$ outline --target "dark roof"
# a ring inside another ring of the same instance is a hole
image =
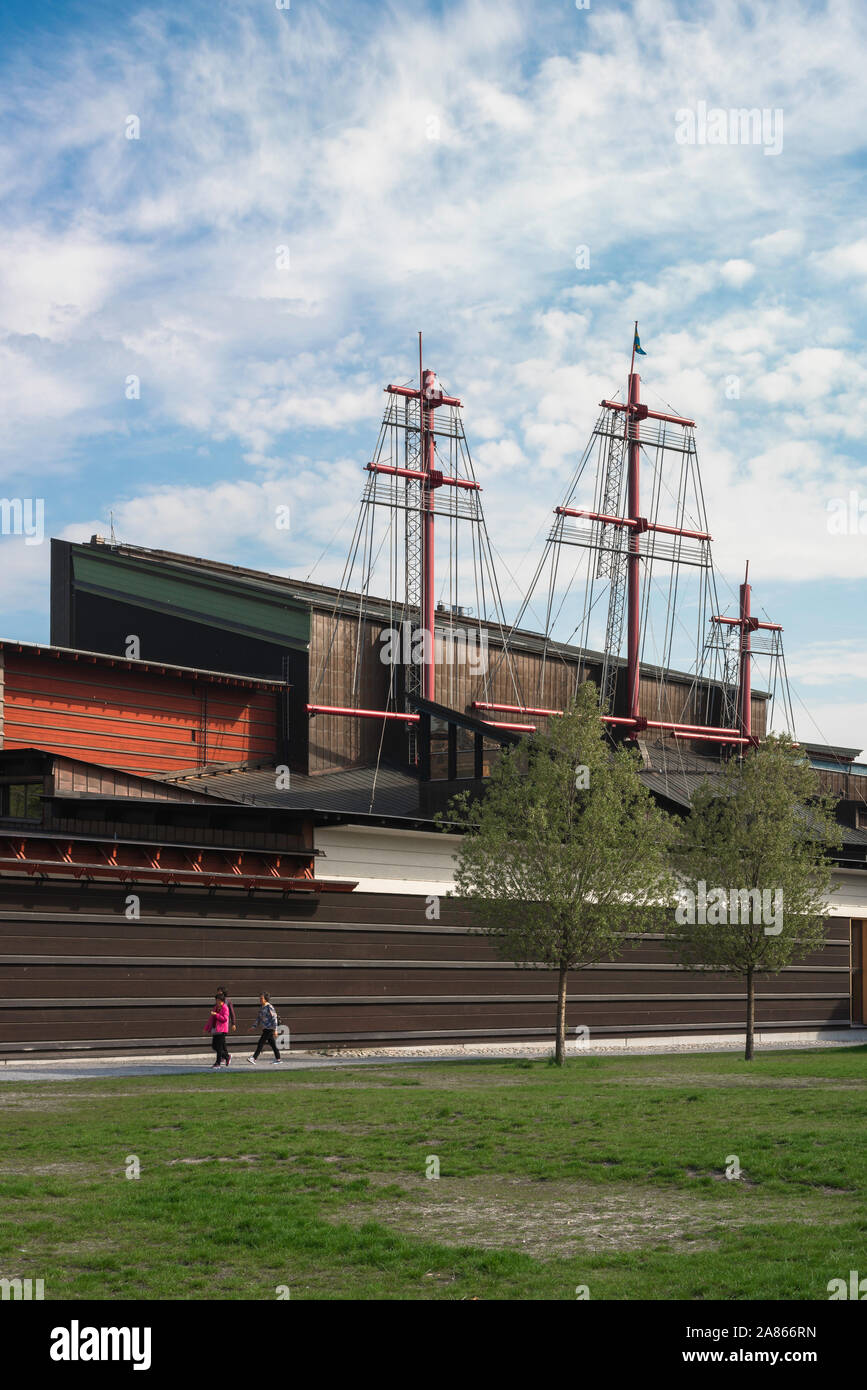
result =
[[[841,837],[844,844],[852,847],[856,846],[860,847],[867,853],[867,829],[841,826]]]
[[[162,780],[182,786],[207,791],[213,796],[237,802],[299,810],[391,818],[430,819],[420,808],[420,782],[410,771],[391,766],[355,768],[310,776],[291,772],[289,789],[277,790],[273,763],[253,768],[221,769],[166,774]],[[649,765],[640,771],[641,780],[653,794],[688,808],[693,790],[708,776],[720,775],[720,764],[714,759],[658,744],[645,750]],[[418,701],[420,707],[428,702]]]
[[[640,779],[647,789],[657,796],[687,808],[691,805],[691,797],[695,789],[710,773],[683,772],[672,770],[660,772],[644,769],[639,772]]]
[[[314,776],[291,772],[289,789],[278,790],[275,785],[274,764],[255,768],[173,775],[163,780],[206,791],[229,800],[279,808],[414,819],[419,818],[419,783],[417,778],[406,771],[388,766],[356,768]]]

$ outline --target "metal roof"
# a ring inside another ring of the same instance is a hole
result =
[[[163,780],[184,786],[208,791],[226,799],[277,808],[404,818],[420,818],[418,778],[403,770],[388,766],[355,768],[314,776],[291,772],[289,789],[278,789],[275,784],[275,768],[273,764],[264,767],[176,775]]]

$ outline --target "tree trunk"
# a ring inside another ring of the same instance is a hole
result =
[[[751,968],[747,973],[747,1016],[745,1060],[752,1061],[754,1053],[755,1005],[755,982],[754,973]]]
[[[567,968],[561,966],[559,973],[556,1034],[556,1043],[555,1058],[557,1065],[561,1066],[565,1063],[566,1051],[565,1041],[566,1025]]]

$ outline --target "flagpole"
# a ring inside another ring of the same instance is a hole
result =
[[[630,369],[630,377],[634,370],[635,347],[635,343],[638,333],[638,321],[635,321],[634,327],[634,331]]]

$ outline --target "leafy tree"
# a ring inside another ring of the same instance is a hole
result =
[[[840,832],[833,815],[834,796],[820,794],[815,774],[788,735],[768,737],[757,749],[728,764],[721,778],[708,779],[696,789],[675,846],[675,861],[686,897],[681,901],[670,929],[681,958],[688,966],[734,972],[746,980],[747,1006],[745,1059],[752,1061],[754,1050],[756,976],[775,973],[821,946],[830,891],[831,854],[840,845]]]
[[[451,802],[449,819],[468,825],[456,858],[456,893],[469,902],[479,928],[494,938],[503,957],[520,965],[558,971],[555,1060],[561,1066],[565,1059],[566,997],[568,972],[619,954],[626,931],[646,928],[649,914],[674,891],[666,854],[674,828],[639,780],[637,755],[621,747],[613,750],[600,720],[595,690],[591,682],[583,684],[573,705],[563,716],[552,719],[549,730],[502,754],[481,797],[472,803],[467,793]]]

